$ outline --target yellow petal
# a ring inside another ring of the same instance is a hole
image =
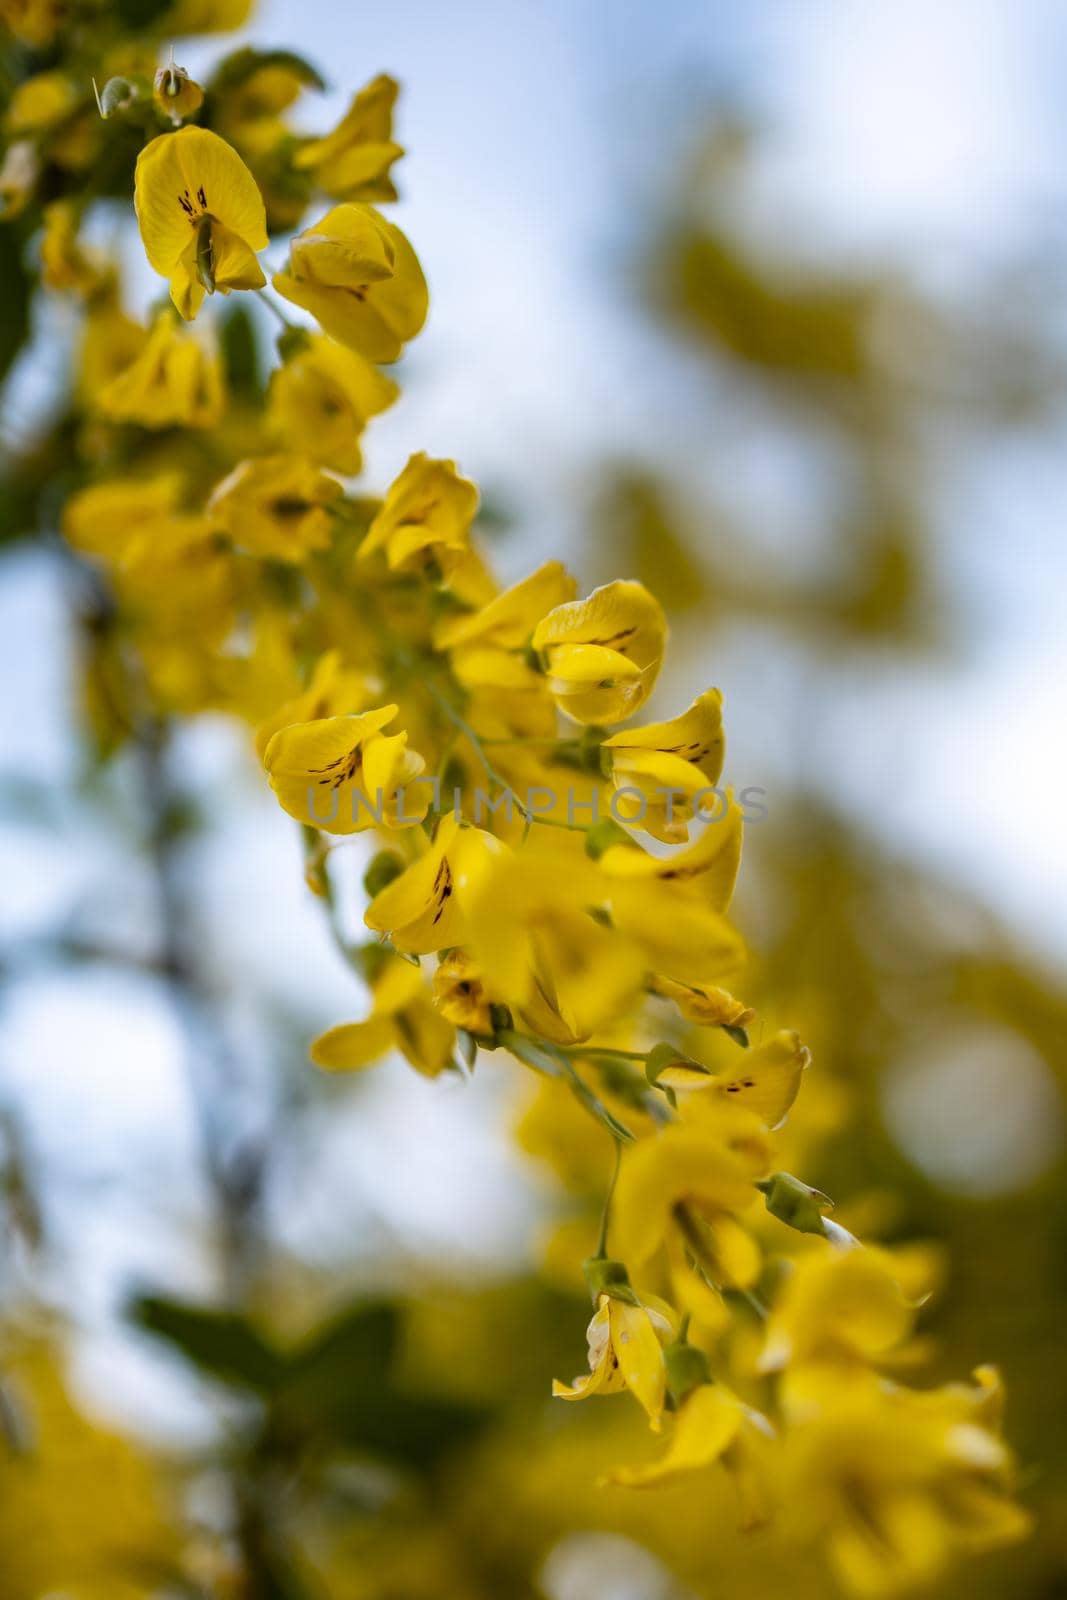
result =
[[[665,1367],[661,1343],[646,1309],[611,1299],[609,1310],[611,1343],[624,1381],[648,1415],[652,1427],[656,1432],[660,1429],[666,1389]]]
[[[770,1130],[782,1124],[798,1094],[803,1074],[811,1059],[810,1053],[801,1043],[795,1031],[783,1030],[765,1044],[745,1053],[736,1073],[716,1077],[711,1081],[715,1092],[756,1113]]]
[[[311,1044],[309,1053],[313,1063],[327,1070],[336,1071],[354,1070],[373,1064],[392,1049],[397,1041],[393,1021],[390,1015],[376,1015],[363,1022],[337,1025],[318,1036]]]
[[[202,217],[210,215],[244,242],[250,253],[265,249],[268,243],[264,202],[252,174],[231,146],[209,130],[189,127],[159,136],[142,150],[136,164],[134,202],[147,257],[155,270],[168,278],[184,255]]]

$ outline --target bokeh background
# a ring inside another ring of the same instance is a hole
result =
[[[559,555],[590,584],[624,573],[653,586],[673,618],[673,649],[652,709],[666,716],[712,682],[725,693],[730,781],[767,789],[768,819],[750,828],[737,917],[757,953],[752,993],[811,1044],[817,1064],[793,1117],[806,1176],[837,1197],[842,1218],[871,1235],[943,1249],[944,1287],[924,1318],[935,1378],[995,1359],[1005,1371],[1036,1538],[937,1591],[1050,1600],[1067,1592],[1065,1161],[1067,834],[1062,822],[1067,505],[1067,12],[1054,0],[762,0],[514,0],[395,0],[379,8],[268,0],[255,15],[255,42],[294,45],[323,68],[332,92],[303,104],[307,128],[328,127],[356,85],[383,69],[402,80],[402,225],[417,244],[432,288],[431,323],[403,364],[404,401],[367,434],[367,484],[382,488],[416,447],[455,458],[483,487],[495,564],[506,579]],[[12,1436],[36,1410],[64,1442],[32,1487],[0,1501],[0,1567],[13,1600],[55,1590],[57,1541],[86,1595],[121,1595],[103,1554],[116,1521],[155,1556],[126,1577],[132,1594],[646,1599],[829,1592],[823,1567],[732,1532],[731,1507],[683,1489],[634,1500],[589,1484],[633,1447],[628,1418],[551,1406],[548,1382],[580,1362],[581,1290],[556,1268],[552,1237],[583,1197],[542,1162],[526,1081],[485,1059],[472,1082],[425,1082],[394,1061],[353,1085],[319,1081],[303,1057],[310,1034],[363,1008],[302,881],[298,838],[268,797],[241,730],[211,717],[182,732],[173,842],[165,864],[147,847],[136,771],[88,759],[75,691],[77,630],[61,565],[9,515],[0,557],[0,1156],[4,1233],[0,1288],[10,1350],[1,1408]],[[3,445],[18,450],[48,416],[69,361],[70,326],[50,307],[3,391]],[[305,1343],[301,1431],[263,1436],[264,1391],[278,1381],[262,1327]],[[179,995],[163,969],[173,937],[195,951],[195,982]],[[120,242],[142,307],[159,291],[132,238]],[[193,74],[221,48],[199,40],[177,50]],[[361,863],[355,846],[345,867],[354,910]]]

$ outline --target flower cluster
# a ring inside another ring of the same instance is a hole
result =
[[[607,1187],[598,1243],[588,1240],[588,1372],[554,1389],[566,1401],[629,1391],[667,1445],[657,1460],[611,1473],[612,1483],[641,1486],[680,1474],[724,1472],[734,1482],[745,1526],[775,1515],[801,1536],[822,1536],[841,1580],[859,1595],[889,1591],[935,1575],[955,1552],[1020,1537],[1027,1520],[1010,1497],[1011,1458],[998,1433],[999,1384],[987,1368],[968,1386],[921,1390],[900,1383],[922,1297],[901,1258],[864,1246],[828,1216],[829,1201],[781,1168],[775,1139],[800,1091],[811,1056],[794,1031],[769,1027],[741,997],[746,949],[728,915],[741,856],[744,804],[718,786],[725,762],[722,696],[713,688],[659,721],[645,711],[661,668],[669,630],[659,601],[640,583],[620,578],[588,594],[558,560],[502,589],[475,538],[480,492],[452,461],[415,453],[381,498],[353,487],[365,427],[400,394],[388,372],[427,318],[427,286],[411,243],[380,207],[395,199],[394,81],[378,76],[322,138],[292,132],[283,115],[318,75],[296,55],[240,49],[202,85],[119,36],[96,70],[104,84],[97,110],[71,60],[27,78],[10,103],[1,187],[9,216],[43,204],[39,264],[46,285],[81,306],[77,426],[82,480],[65,501],[62,531],[109,597],[92,640],[90,713],[104,745],[136,737],[145,720],[220,711],[247,723],[277,803],[301,825],[307,880],[369,999],[310,1044],[312,1061],[328,1071],[361,1070],[395,1049],[421,1074],[468,1073],[478,1058],[513,1059],[541,1082],[520,1134],[530,1150],[565,1166],[575,1114],[594,1143],[577,1158]],[[148,260],[170,291],[145,327],[124,310],[117,267],[84,240],[95,174],[124,152],[136,159],[132,202]],[[240,323],[229,311],[218,336],[192,328],[212,296],[263,294],[282,326],[268,382],[240,362]],[[333,856],[338,837],[369,833],[364,942],[351,944],[340,922]],[[59,12],[44,1],[4,7],[11,27],[32,47],[55,41]],[[279,235],[289,236],[287,262],[270,274],[260,257]]]

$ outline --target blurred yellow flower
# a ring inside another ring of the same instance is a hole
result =
[[[320,465],[346,475],[358,473],[363,465],[359,438],[368,419],[393,405],[400,389],[363,356],[322,336],[303,336],[294,352],[270,377],[268,426],[286,446]]]
[[[371,686],[362,672],[344,666],[340,651],[334,650],[325,653],[316,661],[305,689],[282,704],[257,726],[255,736],[256,753],[262,761],[272,736],[283,728],[299,723],[306,723],[329,717],[352,714],[362,709],[371,691]]]
[[[328,507],[343,494],[340,484],[302,456],[272,455],[241,461],[213,491],[208,502],[209,514],[215,517],[237,546],[267,558],[296,563],[302,562],[310,553],[328,547],[335,525]]]
[[[460,476],[453,461],[432,459],[422,452],[413,455],[389,490],[357,553],[361,561],[383,551],[391,571],[417,571],[432,566],[446,576],[468,553],[470,528],[478,507],[478,490],[474,483]]]
[[[769,1169],[769,1145],[759,1120],[726,1106],[694,1126],[671,1125],[625,1152],[614,1197],[612,1220],[614,1250],[633,1268],[649,1261],[674,1236],[680,1236],[718,1288],[751,1286],[760,1270],[760,1253],[755,1241],[738,1218],[757,1196],[753,1183]]]
[[[907,1301],[889,1256],[872,1248],[857,1248],[842,1252],[827,1246],[819,1246],[795,1261],[775,1302],[766,1326],[764,1346],[759,1361],[760,1371],[776,1371],[788,1365],[833,1362],[869,1363],[885,1357],[907,1338],[915,1321],[915,1307]]]
[[[221,417],[224,399],[222,369],[218,358],[194,338],[182,332],[173,313],[166,309],[157,316],[144,347],[131,364],[111,380],[96,398],[99,410],[112,421],[134,423],[153,429],[183,426],[194,428],[213,428]]]
[[[337,199],[356,201],[388,201],[396,198],[396,190],[390,175],[390,167],[405,152],[392,138],[392,114],[399,90],[395,79],[383,74],[376,77],[356,94],[338,126],[328,136],[312,140],[299,149],[294,159],[296,167],[310,172],[318,188]]]
[[[461,950],[452,950],[441,961],[434,973],[432,982],[434,1002],[443,1017],[455,1026],[476,1035],[487,1036],[493,1032],[492,1006],[477,965]]]
[[[156,107],[165,116],[169,117],[176,125],[193,115],[203,104],[204,92],[200,85],[192,79],[184,68],[171,64],[159,69],[154,76],[153,96]]]
[[[783,1436],[782,1495],[797,1533],[824,1536],[832,1568],[846,1589],[863,1600],[892,1595],[934,1581],[955,1553],[991,1549],[1024,1538],[1031,1526],[1029,1514],[1010,1499],[1012,1457],[984,1415],[995,1375],[985,1368],[974,1391],[955,1384],[926,1394],[907,1391],[860,1371],[846,1378],[840,1372],[826,1371],[817,1390],[811,1389],[804,1418],[794,1418]]]
[[[371,980],[372,1010],[366,1021],[337,1025],[314,1039],[309,1051],[314,1064],[331,1071],[356,1070],[372,1064],[393,1049],[399,1050],[415,1069],[427,1076],[436,1076],[451,1064],[455,1030],[434,1006],[427,981],[417,965],[382,951],[379,965]]]
[[[721,1464],[733,1480],[740,1504],[741,1528],[750,1529],[766,1522],[771,1510],[771,1471],[767,1448],[775,1433],[767,1420],[721,1383],[702,1383],[691,1389],[678,1406],[668,1449],[660,1459],[642,1466],[617,1468],[606,1474],[604,1482],[625,1487],[653,1487]]]

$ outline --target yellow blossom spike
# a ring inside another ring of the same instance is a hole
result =
[[[179,312],[187,321],[196,315],[207,289],[197,267],[209,253],[211,286],[221,292],[262,287],[267,281],[255,257],[268,243],[264,202],[251,172],[233,148],[211,131],[190,126],[154,139],[139,155],[136,168],[134,201],[146,254],[153,268],[171,281],[171,295]]]

